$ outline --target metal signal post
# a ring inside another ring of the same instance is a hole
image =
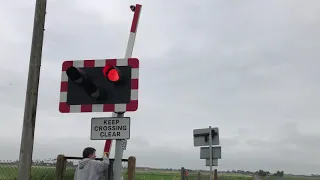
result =
[[[215,127],[213,129],[210,125],[209,128],[198,129],[194,129],[193,132],[194,147],[202,146],[200,149],[200,159],[205,159],[206,161],[206,166],[210,166],[210,178],[211,180],[213,175],[212,168],[214,166],[218,166],[218,159],[221,159],[221,146],[217,146],[220,144],[219,137],[219,128]],[[215,173],[216,175],[216,171],[215,169]]]
[[[142,6],[138,4],[130,6],[130,10],[134,12],[125,56],[122,60],[117,58],[109,59],[71,60],[62,62],[62,66],[60,90],[59,111],[62,113],[77,113],[100,112],[113,112],[112,117],[106,117],[109,118],[113,118],[117,121],[125,119],[123,114],[128,111],[136,111],[138,107],[139,67],[139,59],[131,57],[132,55],[136,35]],[[120,136],[117,138],[102,134],[98,137],[97,135],[91,140],[106,140],[105,143],[103,156],[109,156],[112,143],[112,139],[116,139],[115,155],[113,167],[113,180],[120,180],[122,171],[122,160],[123,152],[126,148],[127,139],[123,138],[131,136]],[[107,130],[102,131],[107,132]]]
[[[209,149],[210,157],[209,155],[210,163],[210,180],[212,180],[212,130],[210,125],[209,128]]]

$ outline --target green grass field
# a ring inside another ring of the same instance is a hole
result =
[[[136,173],[135,180],[180,180],[180,172],[170,171],[137,171]],[[37,166],[33,166],[31,174],[33,180],[55,180],[55,167]],[[0,165],[0,180],[15,180],[18,174],[18,170],[16,166]],[[232,174],[218,174],[219,180],[252,180],[252,175]],[[283,180],[320,180],[320,178],[311,177],[295,176],[286,176]],[[74,172],[74,168],[67,168],[63,178],[66,180],[73,180]],[[197,180],[197,174],[189,172],[188,180]],[[208,174],[202,174],[201,180],[208,180],[209,178]],[[277,180],[277,178],[273,177],[269,177],[268,180]],[[126,180],[126,173],[124,173],[124,179]]]
[[[168,171],[167,172],[163,171],[146,171],[148,172],[137,171],[136,174],[135,179],[138,180],[180,180],[180,172]],[[39,167],[32,167],[32,173],[31,171],[32,180],[55,180],[55,168],[53,167],[37,166]],[[4,165],[0,165],[0,180],[15,180],[17,176],[18,172],[18,171],[17,167],[10,166]],[[223,175],[218,179],[225,180],[250,180],[253,178],[244,176],[239,175],[237,176],[233,175],[231,176],[227,176]],[[74,173],[74,169],[72,168],[67,168],[63,178],[66,180],[73,180]],[[197,180],[197,175],[195,174],[189,173],[189,177],[188,180]],[[202,180],[204,180],[209,179],[209,175],[202,175]],[[125,172],[124,174],[124,179],[126,180],[127,179],[126,174]]]

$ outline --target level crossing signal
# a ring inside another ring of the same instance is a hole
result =
[[[93,60],[71,61],[64,61],[62,69],[62,76],[60,94],[60,102],[59,109],[61,113],[84,112],[117,112],[136,111],[138,107],[138,82],[139,60],[135,58],[131,58],[127,59],[115,59]]]

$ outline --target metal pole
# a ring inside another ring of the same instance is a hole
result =
[[[122,147],[121,143],[122,145],[122,140],[116,140],[115,150],[114,163],[114,180],[119,180],[121,179],[122,171],[122,163],[123,151]],[[121,113],[113,113],[113,116],[111,117],[124,117],[124,113],[120,114]]]
[[[135,5],[134,9],[135,10],[131,9],[134,13],[130,31],[129,38],[125,55],[125,58],[130,58],[132,55],[134,45],[140,16],[141,12],[142,6],[138,4]],[[121,180],[122,170],[122,160],[123,154],[122,141],[124,140],[116,140],[114,163],[114,180]],[[116,112],[112,114],[112,117],[123,117],[124,115],[124,113],[118,113]]]
[[[40,76],[40,72],[42,53],[43,40],[45,20],[46,8],[47,0],[36,0],[34,20],[32,40],[28,77],[26,95],[24,115],[20,150],[19,163],[19,171],[18,175],[17,180],[29,180],[31,171],[34,140],[35,125],[36,121],[36,117],[38,94],[39,80]]]
[[[210,161],[209,159],[210,165],[210,180],[212,180],[212,130],[210,125],[209,128],[209,154],[210,152],[209,157]]]

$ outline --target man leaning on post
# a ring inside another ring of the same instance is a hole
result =
[[[75,173],[74,180],[98,180],[100,179],[100,175],[107,169],[108,169],[109,163],[109,159],[105,154],[102,161],[95,160],[96,156],[95,154],[96,150],[95,149],[91,147],[88,147],[83,150],[83,157],[84,159],[80,161],[76,169]]]

